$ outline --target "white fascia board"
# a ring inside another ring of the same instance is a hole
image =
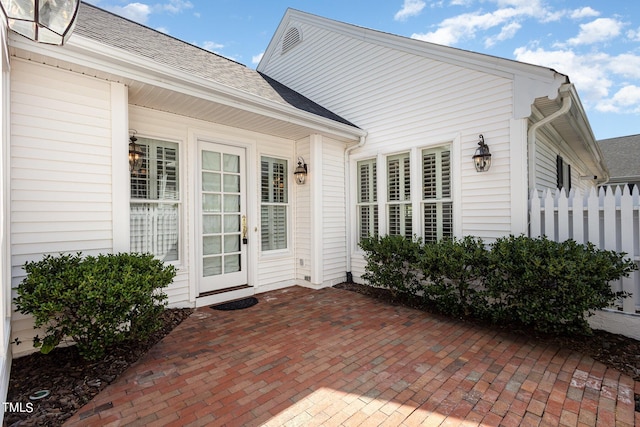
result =
[[[584,109],[574,85],[572,83],[569,90],[572,101],[572,107],[569,113],[575,118],[576,130],[580,135],[586,149],[591,155],[593,159],[593,167],[597,169],[601,172],[599,178],[609,179],[610,174],[605,162],[603,154],[596,140]]]
[[[291,22],[302,23],[321,28],[351,37],[355,39],[383,46],[400,51],[445,62],[507,78],[512,78],[516,75],[526,76],[530,79],[552,81],[556,79],[555,74],[561,74],[549,68],[465,50],[397,35],[342,22],[292,9],[288,8],[256,70],[263,70],[262,64],[268,64],[270,56],[275,53],[282,34]]]
[[[14,47],[111,74],[178,92],[297,125],[310,128],[318,132],[325,132],[345,139],[356,139],[366,134],[364,130],[328,119],[296,108],[268,100],[246,92],[223,85],[150,60],[94,41],[75,34],[63,48],[47,46],[16,37],[11,38],[10,45]]]

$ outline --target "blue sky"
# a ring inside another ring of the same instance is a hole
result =
[[[640,0],[630,0],[368,0],[140,0],[136,2],[121,0],[89,0],[93,4],[188,42],[255,68],[283,15],[288,7],[349,23],[382,31],[552,68],[568,76],[577,88],[597,139],[636,134],[640,134]]]

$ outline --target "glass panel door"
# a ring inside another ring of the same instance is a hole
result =
[[[200,142],[200,176],[199,180],[200,202],[200,294],[241,285],[247,284],[246,245],[243,241],[243,230],[246,219],[245,214],[245,154],[243,148]]]

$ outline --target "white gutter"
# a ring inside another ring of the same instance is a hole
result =
[[[344,156],[345,168],[345,204],[346,226],[346,275],[347,281],[352,281],[351,266],[352,238],[352,208],[350,186],[350,155],[353,150],[363,147],[366,143],[366,133],[364,136],[360,136],[359,142],[355,145],[346,148]]]
[[[530,127],[527,134],[528,152],[529,185],[529,190],[535,189],[536,169],[536,133],[539,128],[548,124],[559,117],[568,113],[572,105],[571,95],[570,91],[573,86],[572,84],[563,84],[559,89],[559,93],[562,99],[562,105],[559,110],[535,123]]]

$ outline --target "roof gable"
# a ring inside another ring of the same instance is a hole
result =
[[[257,69],[261,70],[261,64],[269,62],[269,56],[277,53],[280,41],[289,28],[301,22],[316,26],[357,39],[418,55],[434,59],[505,76],[516,74],[528,75],[532,77],[555,79],[555,74],[561,74],[550,68],[540,66],[452,47],[419,40],[338,21],[289,8],[286,12],[269,45]]]

